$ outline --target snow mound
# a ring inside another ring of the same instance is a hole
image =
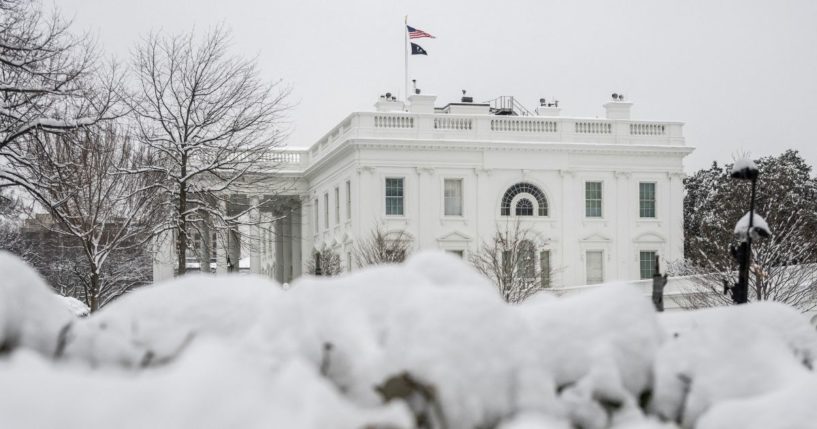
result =
[[[0,280],[0,352],[18,347],[31,348],[49,356],[53,355],[58,349],[62,331],[76,319],[34,269],[12,254],[0,250],[0,272],[4,274]]]
[[[652,409],[663,418],[680,422],[686,427],[693,427],[701,416],[717,403],[769,393],[808,376],[817,356],[817,336],[804,317],[791,308],[782,304],[765,302],[732,307],[708,309],[665,315],[663,322],[671,338],[662,346],[655,358],[655,380]]]
[[[53,366],[39,357],[23,350],[14,354],[8,362],[0,362],[0,414],[3,427],[44,427],[126,428],[168,427],[179,428],[265,428],[270,427],[295,428],[340,428],[383,427],[410,428],[411,417],[404,405],[396,404],[369,408],[359,407],[346,399],[308,365],[294,359],[276,371],[271,371],[220,345],[206,340],[195,344],[178,360],[163,368],[138,374],[113,370],[92,370]],[[33,412],[33,404],[46,412]]]
[[[302,277],[285,290],[274,282],[255,276],[190,276],[135,290],[87,318],[76,319],[33,271],[14,258],[0,253],[0,267],[9,273],[0,284],[0,427],[179,427],[396,428],[553,427],[609,428],[740,427],[809,427],[816,420],[810,403],[817,392],[817,333],[805,317],[783,304],[767,303],[656,315],[649,298],[632,285],[608,285],[561,297],[542,295],[516,305],[506,304],[484,279],[456,257],[437,252],[417,254],[404,264],[377,266],[330,278]]]
[[[231,276],[226,279],[200,275],[191,275],[162,284],[140,288],[111,303],[90,317],[75,322],[67,336],[67,343],[62,353],[64,357],[85,361],[94,364],[114,364],[128,367],[143,366],[165,362],[178,354],[193,341],[200,337],[215,336],[227,340],[236,340],[253,327],[278,294],[283,294],[278,284],[270,280],[252,276]]]
[[[78,317],[87,317],[90,313],[90,308],[86,304],[79,300],[73,297],[58,295],[56,295],[56,298],[73,314]]]

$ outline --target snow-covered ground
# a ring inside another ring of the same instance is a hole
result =
[[[658,315],[638,287],[617,284],[559,297],[542,293],[519,305],[506,305],[488,282],[451,254],[430,252],[414,255],[405,265],[370,268],[332,279],[302,278],[285,290],[268,279],[250,276],[190,276],[134,291],[87,318],[76,318],[27,265],[4,253],[0,258],[0,382],[0,427],[119,428],[169,427],[178,428],[413,428],[544,428],[805,428],[817,426],[817,376],[812,370],[817,362],[817,332],[802,315],[785,305],[770,303]]]

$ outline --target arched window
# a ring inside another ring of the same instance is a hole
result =
[[[526,198],[522,198],[516,203],[515,212],[516,216],[533,216],[533,204],[530,200]]]
[[[501,207],[501,216],[511,216],[511,208],[514,198],[521,194],[527,194],[536,200],[538,208],[536,216],[548,216],[548,205],[547,200],[543,192],[537,187],[529,183],[521,182],[510,187],[503,196]],[[518,200],[516,207],[516,215],[519,215],[520,205],[524,201],[531,205],[530,209],[531,213],[526,215],[534,215],[532,202],[528,199]]]

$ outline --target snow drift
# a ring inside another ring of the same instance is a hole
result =
[[[0,255],[0,267],[5,273],[0,286],[0,427],[210,427],[373,428],[576,427],[587,428],[756,427],[785,418],[790,427],[805,427],[815,420],[809,398],[816,392],[817,334],[804,317],[785,305],[766,303],[656,316],[647,297],[627,285],[607,287],[568,297],[537,297],[518,305],[505,304],[492,286],[458,258],[438,252],[424,252],[399,265],[374,267],[335,278],[301,278],[285,290],[270,280],[253,276],[191,276],[136,290],[87,318],[76,319],[33,271],[9,255]],[[776,408],[756,406],[766,400]]]

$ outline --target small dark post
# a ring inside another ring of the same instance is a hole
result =
[[[322,276],[320,252],[316,252],[315,255],[315,275],[318,276]]]
[[[227,271],[229,272],[233,272],[234,270],[234,266],[229,256],[227,256],[226,261]]]
[[[653,278],[652,300],[657,312],[664,312],[663,296],[664,288],[666,286],[668,279],[668,274],[660,275],[659,256],[656,254]]]
[[[739,170],[733,170],[731,174],[732,178],[751,181],[751,194],[749,220],[748,228],[746,234],[736,251],[734,252],[739,264],[738,281],[732,291],[732,296],[734,304],[742,304],[748,302],[748,291],[749,269],[751,262],[751,250],[752,240],[751,235],[753,228],[755,199],[756,193],[756,184],[759,173],[758,169],[753,164]]]

